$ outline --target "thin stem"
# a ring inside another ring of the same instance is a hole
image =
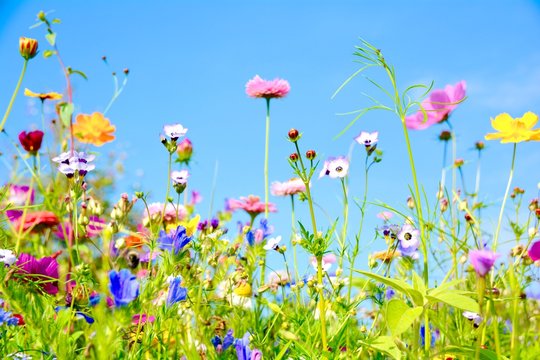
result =
[[[507,185],[505,193],[502,204],[500,210],[496,231],[494,235],[494,238],[492,250],[495,251],[497,247],[500,230],[502,222],[503,215],[511,184],[513,176],[516,155],[517,143],[514,143],[513,150],[511,166]]]
[[[343,270],[343,256],[345,249],[346,238],[348,223],[348,212],[349,208],[348,203],[348,191],[347,186],[345,182],[345,178],[341,178],[341,182],[342,186],[344,200],[343,217],[343,224],[340,242],[340,250],[341,254],[339,262],[339,268]]]
[[[166,211],[166,208],[169,201],[170,187],[171,179],[170,181],[172,162],[172,153],[169,152],[168,166],[167,179],[167,186],[165,200],[162,215],[162,219],[164,219]]]
[[[18,93],[27,68],[28,60],[24,60],[23,67],[16,86],[3,118],[1,123],[0,124],[0,131],[3,131],[5,124],[10,113],[15,100]]]
[[[296,279],[298,281],[300,277],[299,276],[297,258],[297,251],[296,247],[297,247],[295,239],[296,235],[295,218],[295,208],[294,195],[290,195],[291,201],[291,229],[292,233],[291,234],[291,241],[293,249],[293,255],[294,267]]]
[[[264,173],[265,195],[265,218],[268,219],[269,205],[269,182],[268,171],[269,149],[269,143],[270,121],[270,98],[266,98],[266,120],[265,143],[265,150],[264,169]]]

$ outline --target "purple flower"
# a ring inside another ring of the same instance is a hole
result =
[[[96,156],[80,152],[75,151],[73,152],[65,152],[56,157],[52,159],[55,162],[59,163],[58,170],[69,178],[73,177],[77,172],[82,178],[91,170],[95,169],[95,165],[89,163],[94,160]]]
[[[182,278],[178,276],[179,277],[170,278],[169,283],[169,288],[167,300],[167,306],[170,306],[177,302],[185,300],[187,297],[187,289],[180,286]]]
[[[187,237],[186,228],[182,226],[178,226],[175,230],[170,231],[169,234],[162,230],[160,232],[158,240],[158,247],[164,250],[173,251],[176,255],[181,250],[191,241],[191,237]]]
[[[249,341],[250,333],[246,332],[243,337],[235,340],[235,346],[237,354],[237,360],[251,360],[251,357],[252,351],[249,346]]]
[[[528,251],[528,254],[532,261],[535,261],[540,260],[540,240],[537,241],[531,245]]]
[[[109,272],[109,276],[110,280],[109,288],[114,298],[114,302],[116,306],[122,306],[126,305],[138,297],[139,293],[139,284],[137,280],[135,275],[132,274],[130,270],[126,269],[122,269],[118,272],[113,270]]]
[[[18,268],[17,273],[24,275],[24,279],[37,282],[45,292],[52,295],[56,295],[58,292],[58,277],[59,279],[58,264],[55,257],[45,257],[38,260],[31,255],[24,253],[22,253],[19,257],[15,266]]]
[[[6,324],[11,326],[18,325],[19,321],[20,320],[16,317],[14,315],[13,317],[11,312],[8,312],[0,308],[0,325]]]
[[[491,269],[493,267],[496,260],[500,255],[493,252],[489,250],[471,250],[469,253],[469,259],[477,274],[481,277],[485,277],[486,275]]]

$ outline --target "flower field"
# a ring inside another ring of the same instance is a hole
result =
[[[517,150],[540,142],[537,109],[522,108],[519,113],[502,112],[477,121],[489,122],[493,130],[481,135],[471,150],[473,159],[458,158],[459,135],[468,126],[456,120],[461,107],[474,101],[465,79],[441,87],[432,83],[403,84],[390,56],[369,41],[358,40],[353,57],[357,71],[341,80],[333,98],[359,83],[367,92],[368,106],[346,114],[348,122],[336,138],[336,142],[353,141],[348,153],[322,155],[307,132],[291,123],[280,144],[290,155],[281,162],[288,170],[288,180],[278,181],[270,176],[273,152],[270,128],[278,108],[291,99],[296,86],[285,79],[258,76],[243,80],[245,95],[257,109],[261,128],[259,147],[246,150],[257,154],[260,164],[253,165],[238,161],[238,175],[250,178],[261,192],[226,199],[207,211],[201,198],[214,198],[214,192],[201,194],[193,177],[199,147],[213,147],[202,138],[191,138],[190,121],[154,121],[156,136],[146,136],[147,143],[162,143],[160,158],[153,160],[167,165],[161,183],[148,188],[120,190],[121,196],[112,195],[119,185],[108,173],[103,146],[116,142],[120,126],[109,112],[128,88],[129,69],[113,73],[114,93],[101,111],[81,112],[74,80],[87,79],[87,74],[64,63],[64,56],[75,50],[61,44],[61,21],[52,14],[40,11],[31,37],[19,37],[21,71],[0,117],[0,135],[7,146],[0,151],[9,164],[5,183],[0,183],[0,357],[4,359],[408,359],[540,359],[540,203],[540,187],[521,188],[517,171],[531,162]],[[404,166],[390,182],[406,183],[409,192],[405,199],[375,197],[370,193],[388,152],[398,153]],[[417,171],[423,166],[413,149],[427,129],[437,129],[436,161],[429,163],[429,171],[438,175],[434,194]],[[63,77],[64,88],[46,92],[26,86],[34,63],[54,60]],[[37,101],[39,125],[25,128],[13,113],[23,97]],[[378,112],[386,113],[400,142],[389,145],[387,133],[363,125],[362,120]],[[482,166],[482,155],[492,147],[511,154],[511,161],[491,170]],[[333,183],[340,211],[318,205],[319,187]],[[503,179],[506,185],[494,194],[481,192],[482,173]],[[534,182],[540,181],[538,167],[528,170]],[[277,212],[287,215],[287,223],[275,221]],[[163,189],[165,196],[158,198],[151,190]]]

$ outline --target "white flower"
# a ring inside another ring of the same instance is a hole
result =
[[[343,178],[348,175],[349,165],[349,161],[344,157],[339,157],[337,158],[330,158],[324,162],[324,166],[319,175],[319,179],[326,175],[332,178]]]
[[[462,312],[463,316],[469,320],[473,321],[475,326],[478,327],[482,321],[483,319],[480,315],[474,312],[466,311]]]
[[[175,184],[178,184],[183,185],[187,184],[187,180],[189,176],[189,174],[187,170],[183,170],[179,171],[175,171],[171,172],[171,178]]]
[[[13,265],[17,260],[17,258],[13,251],[5,249],[0,249],[0,262],[2,262],[6,264],[7,265]]]
[[[278,244],[282,239],[282,237],[280,236],[275,237],[277,238],[272,238],[268,239],[266,244],[265,244],[263,248],[268,251],[271,250],[278,250],[279,248]]]
[[[170,125],[165,125],[163,129],[164,133],[171,138],[171,139],[176,140],[180,137],[185,136],[186,132],[187,133],[188,129],[183,127],[181,124],[174,124]]]
[[[374,145],[378,142],[378,132],[374,132],[370,133],[363,131],[358,135],[358,136],[353,139],[358,143],[367,147]]]
[[[336,262],[337,260],[335,255],[331,253],[327,254],[322,257],[322,269],[325,273],[326,272],[331,268],[332,264]],[[311,258],[311,263],[314,269],[317,271],[317,259],[314,257]]]

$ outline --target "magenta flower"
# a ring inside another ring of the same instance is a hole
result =
[[[304,183],[301,179],[297,178],[293,178],[285,182],[273,182],[271,187],[271,191],[272,195],[277,196],[285,196],[294,195],[306,191],[306,188]]]
[[[34,190],[25,185],[16,185],[12,184],[9,188],[9,195],[8,202],[12,204],[17,207],[25,206],[28,200],[28,205],[32,205],[34,202]],[[20,210],[11,209],[6,211],[6,215],[10,221],[14,221],[22,215],[23,211]]]
[[[30,254],[22,253],[18,259],[15,266],[18,268],[17,273],[24,275],[24,280],[34,281],[38,283],[44,292],[55,296],[58,292],[58,281],[59,277],[58,264],[55,257],[45,257],[38,260],[31,255]]]
[[[253,79],[249,80],[246,84],[246,92],[248,96],[255,98],[264,98],[268,99],[275,98],[280,98],[284,97],[289,93],[290,89],[289,83],[285,80],[277,78],[273,80],[265,80],[256,75]]]
[[[439,89],[432,91],[428,98],[421,103],[421,107],[424,111],[420,110],[416,113],[405,118],[406,125],[409,129],[418,130],[423,130],[435,124],[445,121],[451,113],[465,97],[466,89],[466,82],[462,80],[454,86],[448,85],[443,89]]]
[[[259,214],[265,212],[265,203],[261,202],[259,196],[250,195],[247,197],[240,197],[240,199],[229,199],[227,204],[227,208],[231,211],[241,209],[247,212],[250,216],[254,218]],[[275,205],[271,203],[268,203],[268,212],[277,212],[277,209]]]
[[[531,246],[528,251],[528,254],[532,261],[535,261],[540,260],[540,240],[539,240],[534,243]]]
[[[469,259],[477,274],[481,277],[485,277],[494,265],[495,261],[500,255],[493,252],[489,250],[484,249],[482,250],[473,250],[469,252]]]

